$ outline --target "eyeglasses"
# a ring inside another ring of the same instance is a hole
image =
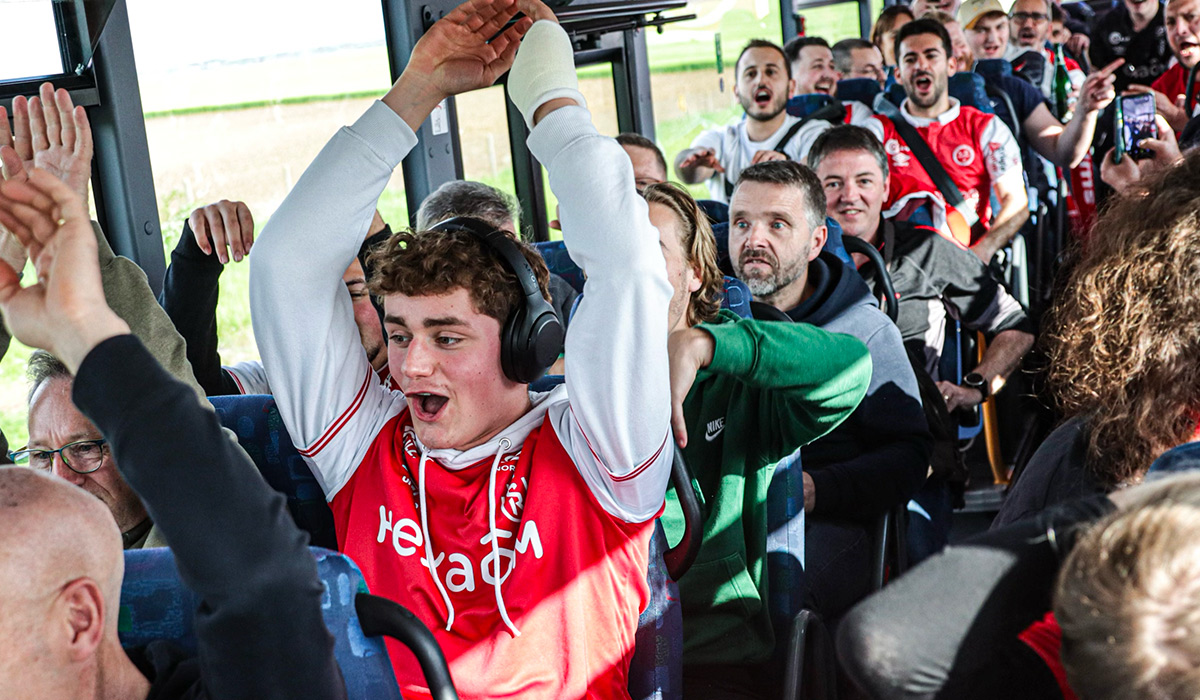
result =
[[[51,471],[54,455],[60,454],[65,465],[72,471],[78,474],[89,474],[98,470],[102,465],[107,448],[105,439],[75,441],[55,450],[24,449],[8,453],[14,463],[21,464],[28,460],[30,467],[43,471]]]
[[[1018,23],[1033,22],[1039,24],[1049,20],[1049,16],[1043,13],[1016,12],[1011,15],[1010,18]]]

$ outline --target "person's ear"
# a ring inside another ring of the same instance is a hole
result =
[[[958,71],[957,59],[953,54],[947,56],[947,75],[950,76],[954,75]]]
[[[823,224],[815,229],[812,234],[812,243],[808,257],[809,262],[816,259],[823,249],[828,237],[828,227]]]
[[[106,607],[103,594],[98,584],[90,578],[81,578],[67,584],[59,595],[55,606],[61,613],[61,623],[66,631],[67,642],[66,647],[69,658],[74,662],[82,662],[94,656],[104,637]]]
[[[690,293],[695,293],[701,288],[702,284],[701,271],[699,265],[691,265],[690,268],[692,275],[687,287],[687,291]]]
[[[790,78],[788,84],[788,92],[789,96],[795,95],[796,90],[797,86],[797,82],[794,78]]]

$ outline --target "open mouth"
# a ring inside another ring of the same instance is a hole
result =
[[[448,397],[426,392],[416,392],[406,394],[409,405],[415,417],[422,422],[434,422],[444,410],[448,402]]]
[[[826,78],[818,81],[814,86],[815,92],[823,94],[831,95],[835,84],[833,80]]]
[[[933,87],[933,81],[932,76],[926,75],[920,75],[913,79],[913,84],[917,91],[921,93],[931,92]]]
[[[1195,58],[1200,52],[1200,43],[1195,40],[1185,40],[1180,42],[1179,56],[1184,57]]]
[[[772,92],[768,89],[762,88],[755,92],[754,99],[756,105],[761,108],[765,108],[770,106],[773,96]]]

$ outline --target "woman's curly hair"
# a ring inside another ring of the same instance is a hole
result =
[[[1084,416],[1088,422],[1088,469],[1108,488],[1139,481],[1152,461],[1165,450],[1192,439],[1200,416],[1200,152],[1194,151],[1181,162],[1144,180],[1134,193],[1115,197],[1102,214],[1050,320],[1050,381],[1067,416]]]

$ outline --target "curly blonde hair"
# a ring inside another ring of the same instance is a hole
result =
[[[1200,406],[1200,152],[1194,151],[1181,162],[1145,180],[1135,193],[1116,197],[1101,216],[1056,308],[1052,312],[1050,343],[1050,382],[1067,416],[1085,416],[1088,422],[1088,469],[1108,488],[1139,481],[1152,461],[1164,451],[1190,439],[1195,433]]]

